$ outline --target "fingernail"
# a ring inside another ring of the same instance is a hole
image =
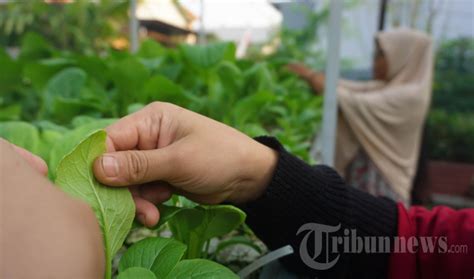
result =
[[[102,157],[102,165],[104,172],[107,177],[116,177],[118,174],[118,168],[119,168],[117,160],[114,157],[105,155],[107,156],[105,156]]]
[[[140,222],[141,223],[146,226],[146,216],[143,214],[138,214],[137,218]]]

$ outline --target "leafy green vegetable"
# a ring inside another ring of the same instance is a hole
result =
[[[131,267],[142,267],[150,270],[155,274],[157,278],[165,278],[180,260],[184,254],[186,247],[185,245],[173,239],[161,238],[147,238],[136,243],[126,251],[126,252],[122,257],[119,264],[119,273],[127,270]]]
[[[24,122],[16,121],[6,122],[0,123],[0,137],[2,137],[8,141],[13,143],[28,150],[33,153],[38,154],[39,150],[39,144],[40,142],[39,133],[36,127],[28,123]]]
[[[222,236],[230,232],[235,229],[244,222],[246,216],[244,212],[233,206],[227,205],[205,206],[197,206],[193,208],[183,208],[161,205],[160,208],[161,218],[158,227],[168,222],[173,235],[176,239],[185,243],[188,247],[186,254],[186,258],[198,258],[208,251],[203,251],[205,243],[214,237]]]
[[[221,265],[211,261],[202,259],[194,259],[190,260],[184,260],[178,263],[171,273],[165,279],[186,279],[190,278],[197,279],[235,279],[240,278],[227,268]]]
[[[156,278],[168,278],[173,279],[186,278],[238,278],[234,273],[222,265],[206,260],[201,259],[187,260],[180,261],[186,249],[185,245],[175,240],[164,238],[151,237],[140,241],[129,248],[123,256],[119,264],[119,278],[133,278],[131,277],[124,277],[135,275],[138,279],[141,273],[147,276],[151,276],[143,270],[147,270],[153,273]]]
[[[214,43],[203,46],[182,45],[177,48],[166,48],[153,41],[144,42],[136,54],[110,50],[97,54],[87,51],[74,52],[57,50],[56,43],[31,34],[24,37],[18,59],[12,58],[0,48],[0,134],[12,142],[25,147],[47,160],[50,178],[62,184],[66,191],[90,202],[103,226],[105,240],[107,235],[108,276],[110,276],[110,260],[131,227],[124,225],[134,216],[127,211],[134,208],[128,192],[104,187],[95,181],[90,169],[93,159],[105,151],[103,132],[93,132],[109,125],[118,118],[134,112],[153,101],[171,102],[230,125],[252,136],[267,134],[276,136],[289,151],[307,160],[309,147],[321,119],[322,98],[312,94],[308,85],[286,69],[285,64],[289,59],[271,57],[264,62],[253,60],[236,60],[234,43]],[[248,244],[253,238],[230,238],[226,235],[243,224],[245,214],[232,206],[201,206],[181,197],[174,197],[160,209],[161,218],[157,229],[165,225],[172,231],[173,239],[183,242],[187,250],[166,248],[173,245],[167,245],[158,252],[159,245],[150,241],[129,250],[130,259],[124,256],[119,278],[145,278],[155,271],[159,273],[152,275],[158,278],[177,276],[189,271],[186,266],[201,265],[200,261],[177,263],[176,259],[180,254],[184,259],[217,258],[209,253],[209,243],[212,238],[226,239],[218,246],[220,250],[235,244]],[[167,268],[152,268],[171,261],[176,264]],[[136,259],[139,253],[150,258]],[[25,122],[2,122],[6,120],[20,120]],[[119,227],[120,233],[110,229]],[[151,258],[156,260],[150,267]],[[117,204],[126,207],[118,209]]]
[[[68,132],[59,140],[53,145],[51,150],[49,159],[50,177],[54,178],[56,175],[56,170],[60,161],[66,154],[70,153],[73,149],[77,145],[88,135],[93,131],[99,129],[104,128],[111,124],[116,120],[113,119],[102,119],[98,120],[93,121],[78,127],[75,129]]]
[[[93,133],[84,140],[70,153],[63,158],[59,164],[57,172],[56,184],[63,190],[71,195],[80,199],[88,203],[94,211],[102,230],[105,249],[106,261],[106,278],[111,278],[111,262],[114,255],[120,248],[131,227],[134,218],[135,208],[130,192],[126,189],[113,189],[105,186],[96,181],[92,169],[93,163],[96,158],[106,151],[105,141],[106,137],[105,131],[100,130]]]
[[[192,65],[198,67],[207,68],[211,67],[215,65],[220,61],[224,59],[228,59],[232,60],[235,52],[235,46],[227,43],[215,43],[204,46],[200,46],[181,45],[180,49],[182,52],[185,59]]]
[[[118,275],[117,279],[155,279],[157,278],[153,272],[145,268],[139,267],[131,267]]]

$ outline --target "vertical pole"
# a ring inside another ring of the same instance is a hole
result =
[[[206,38],[204,21],[205,11],[205,5],[204,0],[200,0],[200,23],[199,35],[198,40],[199,44],[205,44]]]
[[[330,13],[328,33],[328,54],[326,68],[325,92],[322,131],[322,159],[323,163],[330,166],[334,166],[335,143],[336,139],[337,112],[338,108],[337,101],[337,94],[336,90],[339,77],[339,63],[341,18],[342,14],[343,0],[333,0],[330,4]]]
[[[386,9],[388,0],[380,0],[379,20],[378,25],[378,31],[382,31],[384,28],[385,21]]]
[[[129,18],[130,45],[130,52],[135,53],[138,49],[138,20],[136,16],[136,8],[137,0],[130,0],[130,6],[129,10],[130,16],[129,14],[130,20]]]

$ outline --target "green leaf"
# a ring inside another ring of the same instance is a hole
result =
[[[30,83],[35,90],[39,92],[45,88],[51,78],[56,74],[63,69],[63,65],[45,65],[36,61],[32,62],[27,62],[23,68],[23,75],[25,80]]]
[[[214,66],[223,60],[231,60],[235,59],[234,52],[235,54],[235,46],[230,43],[214,43],[203,46],[201,45],[185,45],[187,44],[180,45],[180,50],[185,59],[191,64],[197,67],[208,68]]]
[[[61,140],[64,134],[60,132],[53,130],[43,130],[40,135],[40,141],[38,149],[38,155],[42,158],[47,162],[49,161],[50,154],[51,150],[51,146],[52,146],[57,142]]]
[[[157,278],[153,273],[153,272],[145,268],[139,267],[131,267],[118,275],[117,279],[157,279]]]
[[[159,210],[161,215],[161,219],[156,228],[158,228],[165,223],[168,222],[173,235],[176,239],[185,243],[188,247],[186,254],[186,258],[197,258],[202,256],[204,243],[214,237],[222,236],[232,231],[245,221],[246,215],[243,211],[233,206],[227,205],[203,206],[197,206],[194,208],[183,208],[164,205],[160,205]]]
[[[4,94],[12,90],[16,87],[20,85],[21,81],[21,64],[17,61],[15,61],[9,57],[9,55],[2,49],[0,49],[0,95]]]
[[[0,137],[2,137],[8,141],[16,145],[24,148],[28,150],[33,153],[38,154],[39,148],[39,142],[40,142],[38,129],[34,126],[28,123],[19,121],[13,121],[9,122],[4,122],[0,123]]]
[[[118,92],[118,100],[122,108],[122,113],[125,113],[126,107],[131,103],[137,101],[136,92],[140,92],[143,86],[149,78],[149,72],[143,64],[139,62],[137,58],[133,57],[129,57],[117,63],[111,69],[109,73],[111,78],[114,82],[117,88]]]
[[[127,114],[131,114],[140,110],[144,107],[145,107],[145,105],[141,103],[134,103],[130,104],[127,108]]]
[[[21,105],[19,104],[14,104],[4,107],[0,108],[0,120],[19,120],[21,113]]]
[[[45,105],[46,111],[54,117],[58,122],[67,122],[80,112],[81,108],[85,105],[87,106],[81,99],[81,94],[87,78],[87,74],[82,70],[78,68],[67,68],[55,75],[48,83],[45,94]]]
[[[20,49],[20,54],[19,58],[22,60],[34,60],[42,58],[46,58],[50,56],[52,52],[52,48],[44,38],[39,35],[35,33],[27,33],[22,39]]]
[[[165,278],[181,259],[186,249],[185,245],[175,240],[166,238],[151,237],[142,240],[136,243],[127,250],[120,260],[119,269],[119,273],[132,267],[142,267],[150,270],[155,274],[157,278]]]
[[[172,271],[165,279],[187,279],[191,278],[196,279],[238,279],[239,277],[229,269],[226,267],[217,263],[208,260],[200,259],[194,259],[190,260],[184,260],[178,263]]]
[[[138,56],[145,58],[154,58],[158,57],[163,56],[166,54],[166,48],[165,48],[155,41],[153,40],[146,40],[141,43],[140,48],[137,53]]]
[[[160,218],[158,223],[154,228],[154,229],[158,229],[159,228],[171,219],[178,213],[182,211],[184,208],[177,207],[161,204],[157,206],[160,213]]]
[[[70,153],[64,157],[59,164],[57,171],[57,177],[55,181],[60,188],[74,197],[78,198],[86,202],[92,207],[102,231],[105,249],[106,261],[106,278],[111,278],[111,264],[113,257],[122,245],[131,227],[135,213],[135,206],[131,194],[128,189],[109,188],[101,184],[95,179],[92,168],[95,159],[106,151],[106,134],[104,130],[100,130],[93,133],[83,141]]]
[[[212,206],[203,206],[197,207],[201,210],[204,210],[205,214],[204,220],[201,222],[200,226],[195,229],[202,238],[207,241],[212,238],[224,235],[230,232],[235,229],[241,224],[245,221],[246,215],[243,211],[233,206],[229,205],[216,205]]]
[[[142,98],[141,102],[148,103],[154,101],[170,102],[180,106],[186,107],[189,104],[190,100],[184,93],[184,91],[182,87],[164,76],[157,75],[147,81],[143,89]]]
[[[78,127],[68,132],[58,141],[52,146],[48,163],[50,173],[50,177],[54,179],[56,173],[56,169],[60,161],[64,156],[72,151],[74,147],[87,137],[90,133],[98,129],[104,128],[108,126],[116,121],[115,119],[98,119],[94,121]]]

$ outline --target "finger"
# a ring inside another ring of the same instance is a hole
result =
[[[106,153],[95,160],[94,165],[94,172],[97,179],[102,183],[111,186],[126,186],[142,184],[154,181],[167,180],[173,173],[173,159],[171,155],[173,152],[168,151],[168,147],[160,149],[137,151],[139,150],[121,151],[113,153]]]
[[[29,163],[29,165],[41,173],[41,174],[46,176],[48,172],[48,168],[47,165],[43,159],[38,156],[37,156],[23,148],[17,146],[12,144],[13,147],[16,152]]]
[[[159,212],[156,206],[150,202],[142,198],[138,197],[133,197],[136,207],[136,214],[137,218],[141,223],[147,227],[152,227],[158,223],[160,217]]]
[[[108,134],[109,142],[112,144],[113,148],[109,147],[109,150],[128,150],[133,149],[150,150],[169,145],[173,141],[175,133],[174,129],[177,127],[172,124],[175,123],[169,113],[165,113],[167,110],[167,105],[160,103],[153,103],[139,111],[123,118],[106,128]]]
[[[151,183],[140,186],[140,197],[149,201],[154,204],[160,204],[170,199],[172,195],[172,191],[170,187],[167,183],[161,182],[157,182],[159,183]]]

